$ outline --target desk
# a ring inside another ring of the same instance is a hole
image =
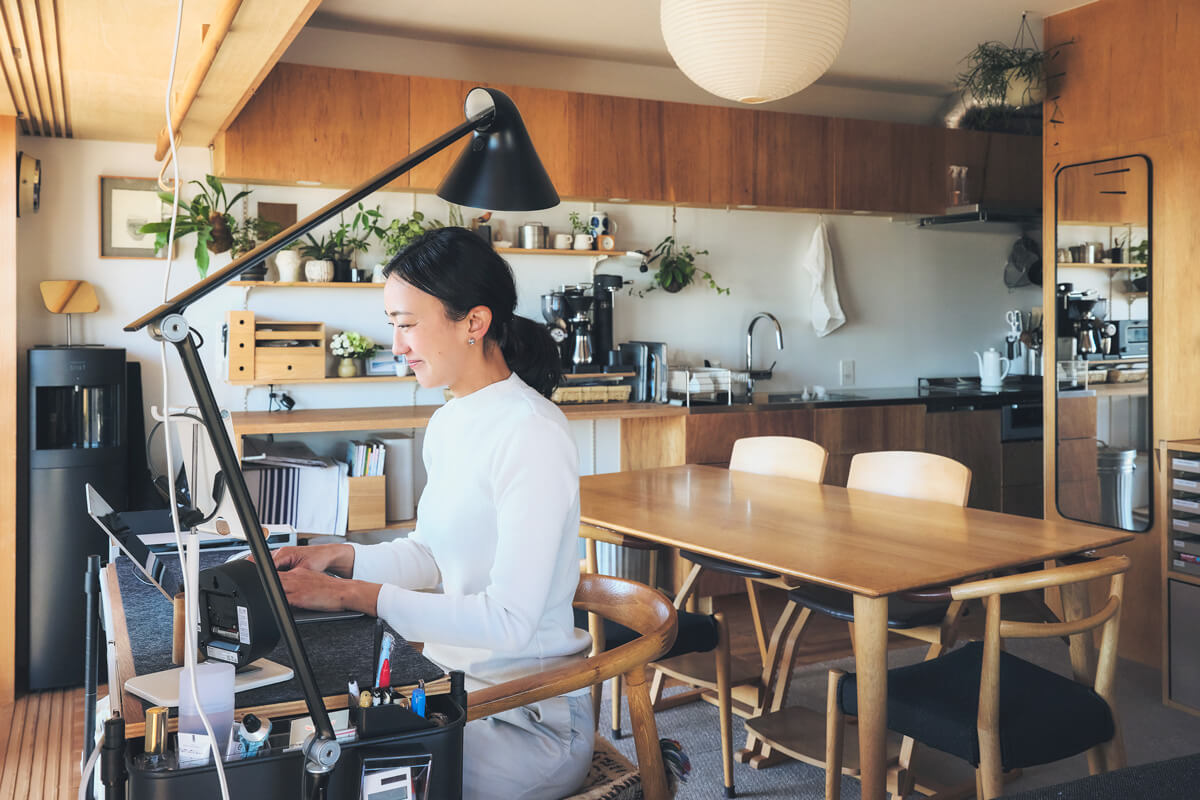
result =
[[[143,735],[144,709],[151,704],[124,690],[124,682],[134,675],[170,668],[172,606],[160,592],[136,580],[133,566],[123,556],[102,569],[101,586],[109,651],[109,683],[112,708],[120,711],[126,720],[126,734],[131,737]],[[308,623],[300,626],[300,634],[328,709],[344,708],[347,702],[346,681],[356,679],[362,687],[372,685],[375,618],[363,617],[359,619]],[[302,692],[295,679],[236,694],[237,712],[272,717],[307,714]],[[443,683],[441,670],[405,645],[402,649],[412,657],[392,674],[439,683],[430,693],[437,693]],[[229,552],[201,552],[201,568],[223,562]],[[267,658],[288,666],[292,663],[282,641]],[[178,561],[171,556],[161,557],[169,569],[178,569]]]
[[[1129,541],[1129,533],[1072,523],[1040,520],[777,477],[692,465],[581,477],[581,523],[660,544],[687,549],[846,591],[854,594],[854,628],[858,681],[860,755],[864,798],[883,798],[885,789],[887,595],[928,586],[957,582],[973,575],[1038,562]]]

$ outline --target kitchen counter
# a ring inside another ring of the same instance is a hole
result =
[[[1036,382],[1006,383],[1000,391],[985,391],[975,387],[954,388],[896,387],[851,389],[831,391],[824,400],[811,400],[792,402],[765,402],[767,395],[789,394],[787,389],[770,387],[767,393],[758,394],[764,401],[750,404],[718,405],[693,405],[689,413],[700,414],[816,408],[832,408],[860,406],[921,404],[930,412],[998,408],[1008,405],[1041,403],[1042,399],[1041,377]],[[789,392],[798,395],[800,391]]]

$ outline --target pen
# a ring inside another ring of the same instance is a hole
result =
[[[426,717],[426,694],[423,680],[419,680],[417,687],[412,690],[411,695],[411,710],[422,718]]]
[[[391,681],[390,670],[390,657],[394,644],[394,637],[389,631],[384,631],[381,636],[381,639],[377,672],[376,687],[385,687],[389,686]]]

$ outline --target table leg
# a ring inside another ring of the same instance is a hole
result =
[[[886,787],[887,677],[887,597],[863,597],[856,594],[853,599],[855,623],[854,628],[858,694],[858,729],[861,770],[861,792],[864,800],[883,800]]]

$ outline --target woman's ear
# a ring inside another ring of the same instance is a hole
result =
[[[466,320],[468,324],[468,335],[474,339],[482,340],[490,328],[492,320],[492,313],[490,308],[482,304],[471,309],[468,313]]]

